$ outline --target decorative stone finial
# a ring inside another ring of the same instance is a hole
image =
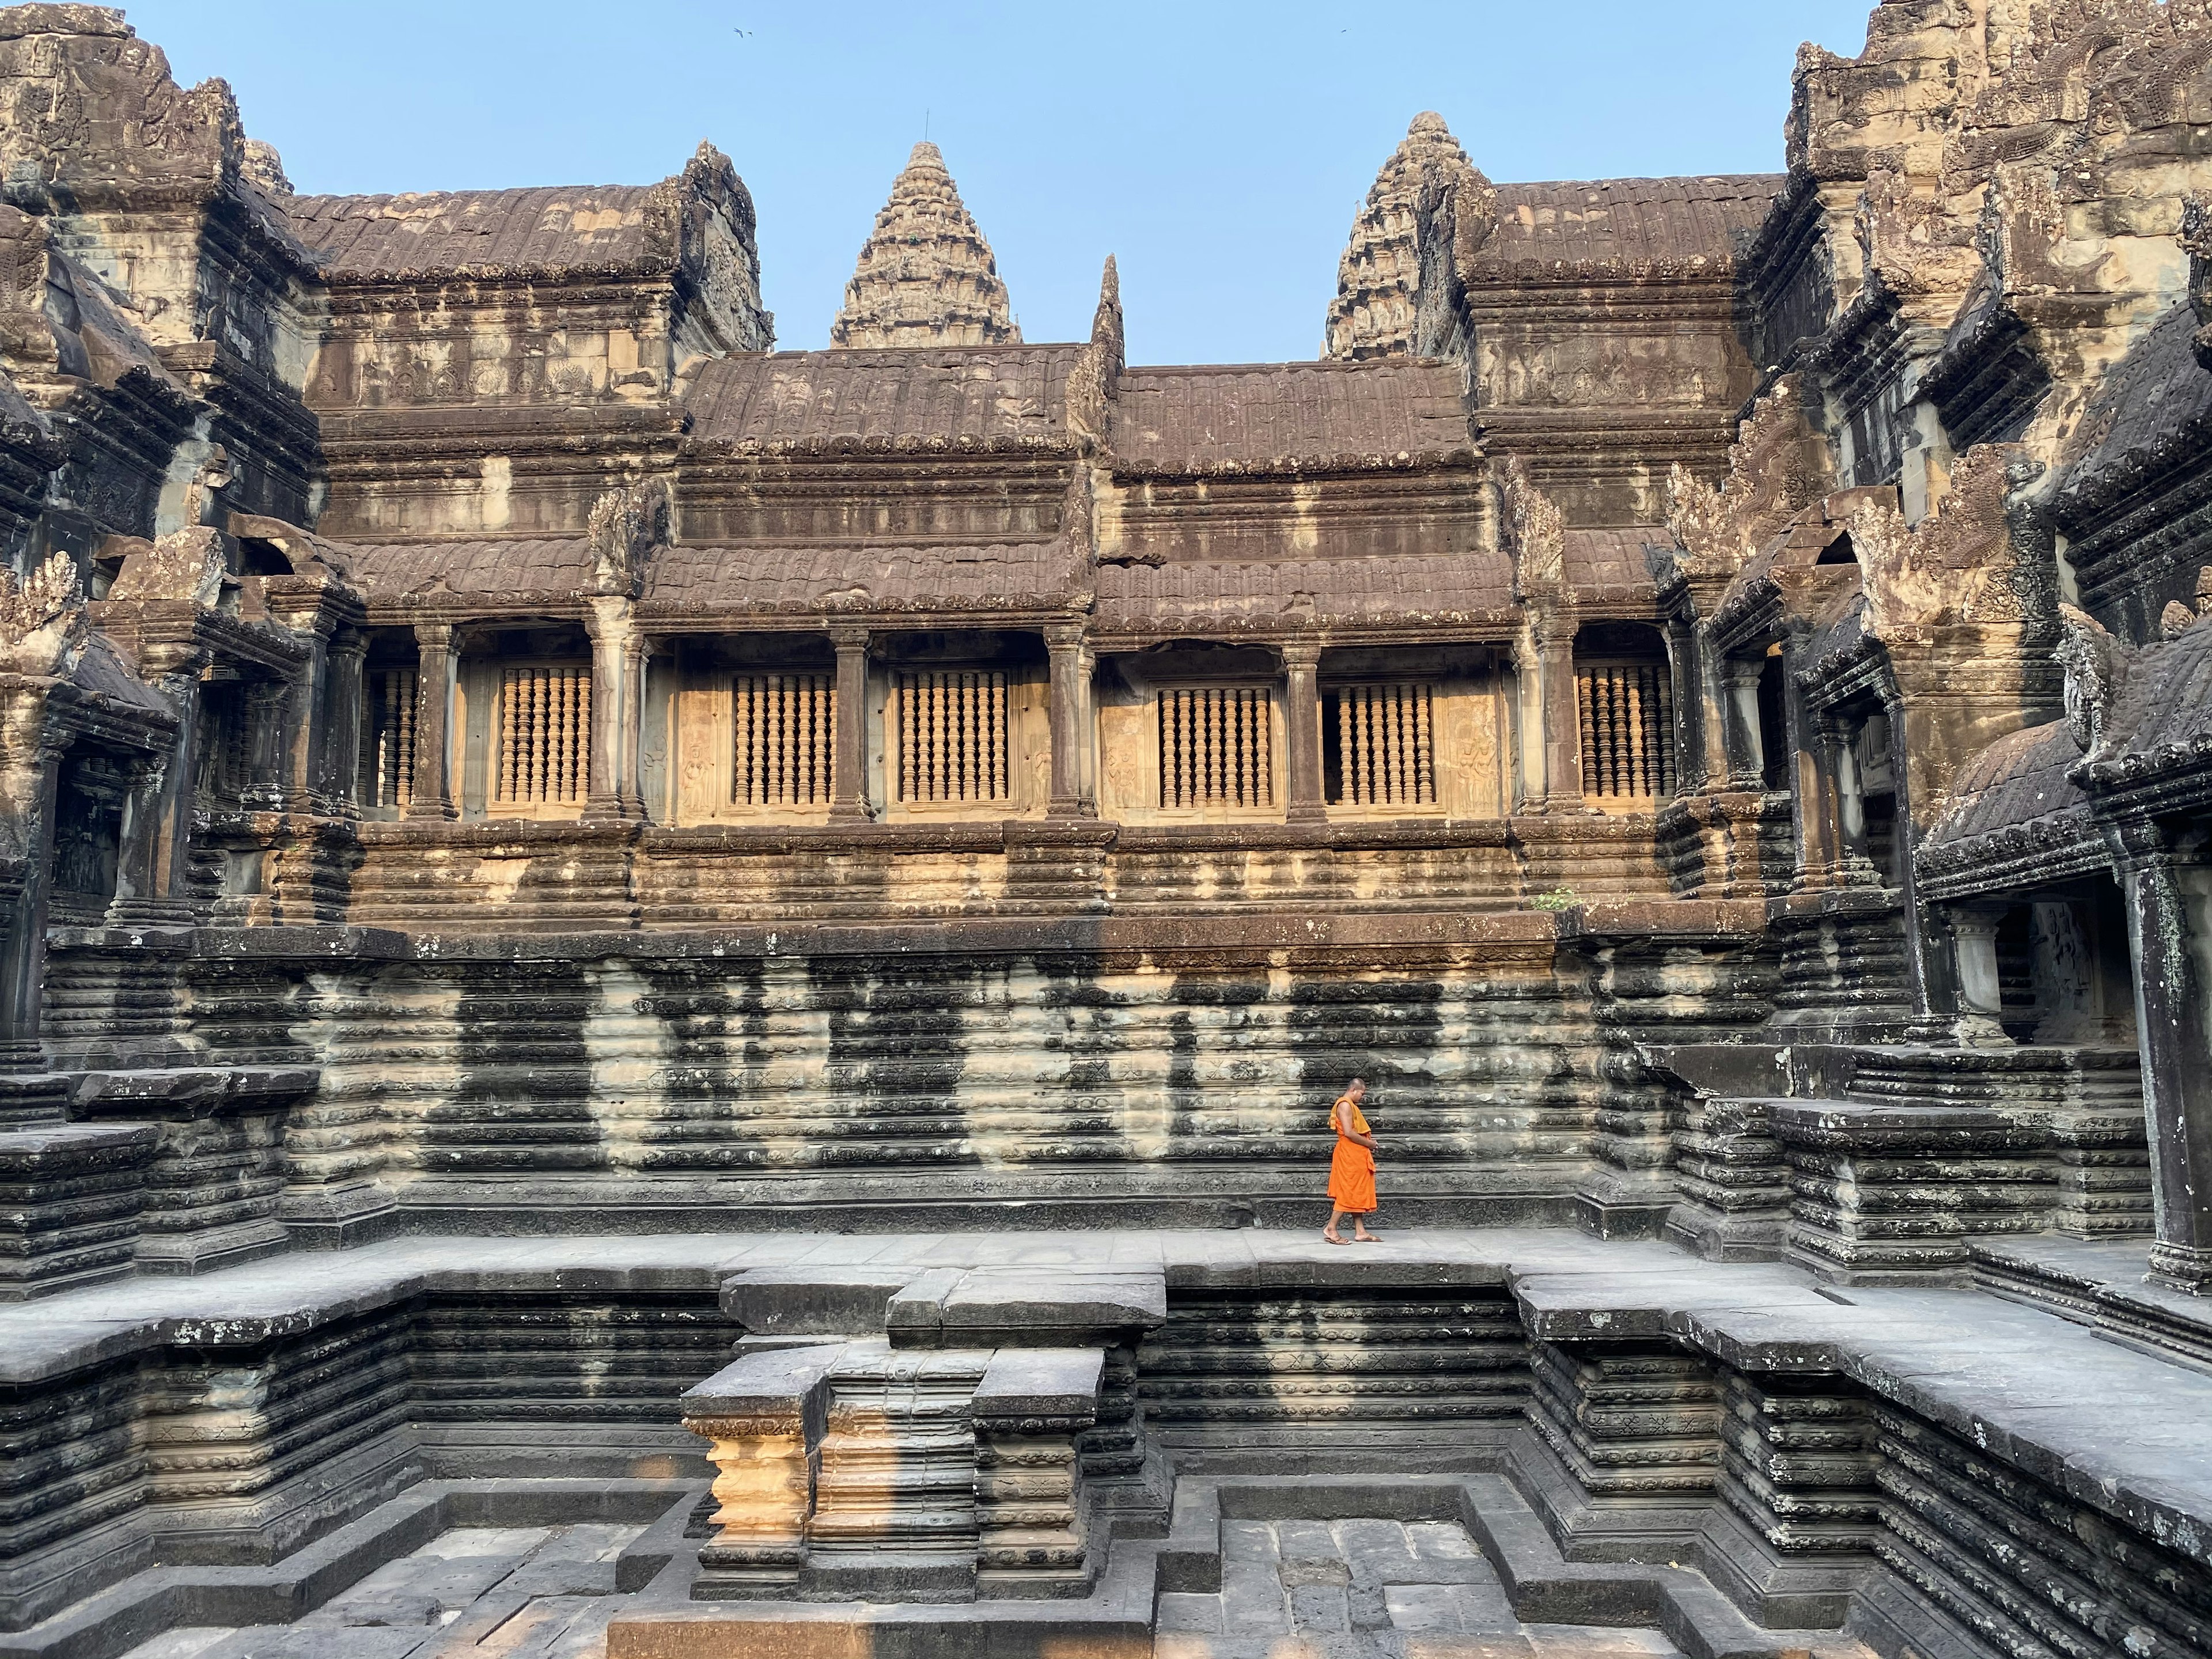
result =
[[[1357,218],[1340,266],[1339,289],[1328,316],[1326,355],[1343,359],[1402,355],[1423,349],[1421,313],[1425,299],[1437,299],[1440,270],[1451,261],[1455,238],[1470,251],[1480,246],[1496,216],[1496,196],[1487,179],[1469,161],[1439,114],[1427,111],[1415,117],[1405,137],[1381,171]]]
[[[634,596],[641,583],[645,565],[653,549],[670,541],[672,525],[672,505],[667,481],[658,477],[604,492],[594,503],[587,518],[587,536],[594,562],[594,592],[609,596]]]
[[[1498,477],[1513,549],[1516,588],[1522,599],[1559,593],[1565,584],[1564,534],[1560,513],[1556,504],[1535,484],[1522,456],[1508,456]]]
[[[965,207],[936,147],[925,140],[915,146],[860,255],[830,337],[836,348],[1018,343],[1021,334],[1010,318],[1008,296],[989,246]]]
[[[2063,695],[2065,718],[2076,744],[2093,758],[2102,744],[2110,714],[2125,684],[2129,665],[2129,653],[2111,634],[2087,613],[2070,605],[2060,605],[2060,637],[2056,655],[2064,674]]]
[[[1097,442],[1105,442],[1109,425],[1108,409],[1115,386],[1124,368],[1124,335],[1116,262],[1109,254],[1104,265],[1091,338],[1081,352],[1066,383],[1067,420],[1071,429]]]
[[[276,147],[262,140],[248,138],[244,140],[240,171],[245,177],[271,198],[290,197],[295,190],[284,171],[280,153]]]

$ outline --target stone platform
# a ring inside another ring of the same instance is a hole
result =
[[[1224,1231],[401,1238],[346,1252],[299,1253],[191,1278],[139,1278],[0,1310],[0,1382],[15,1504],[1,1523],[5,1659],[99,1659],[312,1654],[580,1653],[1165,1654],[1556,1651],[1555,1625],[1646,1633],[1574,1640],[1708,1658],[1868,1646],[1881,1654],[1983,1655],[2050,1629],[2089,1655],[2151,1630],[2150,1653],[2193,1654],[2212,1601],[2212,1381],[2183,1354],[2114,1340],[2080,1311],[1974,1289],[1837,1288],[1786,1264],[1705,1262],[1662,1245],[1544,1229],[1393,1231],[1376,1246],[1332,1248],[1310,1234]],[[445,1534],[488,1528],[599,1540],[594,1588],[530,1587],[534,1553],[464,1596],[430,1561]],[[415,1623],[361,1613],[410,1575]],[[2014,1241],[2056,1283],[2068,1244]],[[2115,1294],[2120,1253],[2097,1246]]]

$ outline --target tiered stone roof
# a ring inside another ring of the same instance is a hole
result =
[[[1326,356],[1351,358],[1405,354],[1413,350],[1420,269],[1420,206],[1424,189],[1435,192],[1482,179],[1439,115],[1427,111],[1415,116],[1406,137],[1378,175],[1355,222],[1340,266],[1339,292],[1328,307]]]
[[[963,204],[936,146],[926,141],[916,144],[859,257],[830,335],[833,346],[848,348],[1007,344],[1021,340],[991,248]]]

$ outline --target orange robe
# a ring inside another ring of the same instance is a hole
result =
[[[1341,1097],[1332,1109],[1331,1121],[1337,1133],[1328,1190],[1334,1206],[1345,1212],[1363,1214],[1372,1212],[1377,1208],[1373,1154],[1370,1149],[1346,1137],[1341,1127],[1341,1109],[1350,1104],[1352,1124],[1359,1133],[1369,1133],[1369,1127],[1358,1105]]]

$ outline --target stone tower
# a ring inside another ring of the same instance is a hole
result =
[[[1339,289],[1328,309],[1324,355],[1338,358],[1365,358],[1417,352],[1423,270],[1423,240],[1437,226],[1436,209],[1466,186],[1487,198],[1489,182],[1468,159],[1440,115],[1428,111],[1415,116],[1404,139],[1380,172],[1356,220],[1340,264]]]
[[[926,141],[916,144],[859,256],[830,337],[834,347],[866,347],[1018,343],[1021,334],[1010,318],[1008,293],[997,272],[991,248],[963,204],[936,147]]]

